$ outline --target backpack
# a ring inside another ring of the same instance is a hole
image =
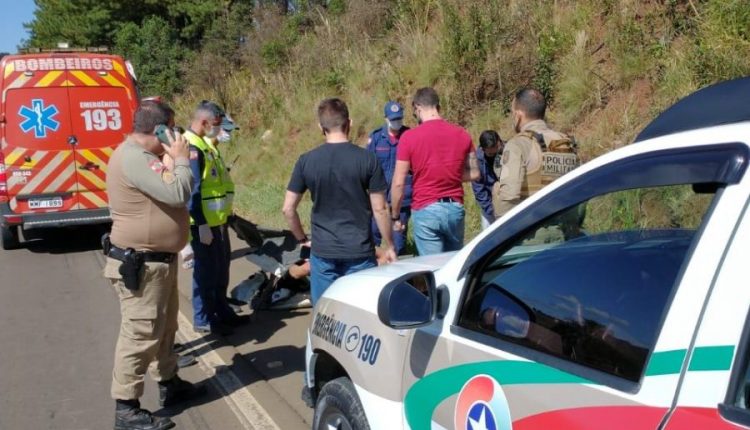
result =
[[[561,137],[557,139],[551,140],[548,144],[545,140],[543,134],[532,131],[527,131],[529,137],[534,139],[540,146],[542,153],[541,173],[542,179],[542,185],[546,185],[550,183],[554,180],[578,167],[580,162],[577,152],[577,145],[575,139],[564,134],[560,133]]]

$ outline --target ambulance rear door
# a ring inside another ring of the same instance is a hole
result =
[[[98,209],[107,207],[106,187],[105,183],[107,166],[112,152],[132,129],[135,95],[125,73],[120,74],[117,70],[118,62],[113,70],[87,71],[70,71],[70,80],[75,85],[68,88],[70,117],[72,128],[69,140],[72,146],[77,177],[77,191],[78,209]]]
[[[78,208],[76,167],[72,147],[69,141],[72,131],[69,115],[68,85],[68,72],[60,70],[48,71],[20,71],[13,65],[24,59],[9,62],[4,70],[3,111],[5,119],[5,141],[3,147],[11,210],[16,213],[37,213],[66,211]]]

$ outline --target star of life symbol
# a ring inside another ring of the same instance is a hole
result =
[[[53,119],[59,112],[58,108],[54,105],[44,106],[44,101],[41,99],[33,99],[31,102],[31,107],[23,106],[19,109],[19,115],[23,116],[25,119],[20,125],[23,132],[27,133],[33,129],[36,138],[45,138],[47,134],[47,129],[57,131],[60,125],[59,121]]]
[[[466,428],[469,430],[497,430],[497,427],[494,415],[490,407],[486,403],[479,401],[474,404],[470,409],[467,418],[467,424]]]

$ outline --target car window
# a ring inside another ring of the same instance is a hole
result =
[[[521,345],[543,353],[632,381],[640,380],[649,353],[656,341],[659,325],[679,272],[714,194],[697,194],[691,185],[683,185],[628,190],[598,196],[558,213],[535,225],[520,237],[496,249],[472,276],[471,287],[459,318],[459,326]]]

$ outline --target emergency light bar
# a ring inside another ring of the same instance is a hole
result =
[[[109,48],[104,46],[100,47],[64,47],[59,44],[57,48],[27,48],[19,49],[19,54],[47,53],[80,53],[84,52],[93,53],[105,53],[109,52]]]

